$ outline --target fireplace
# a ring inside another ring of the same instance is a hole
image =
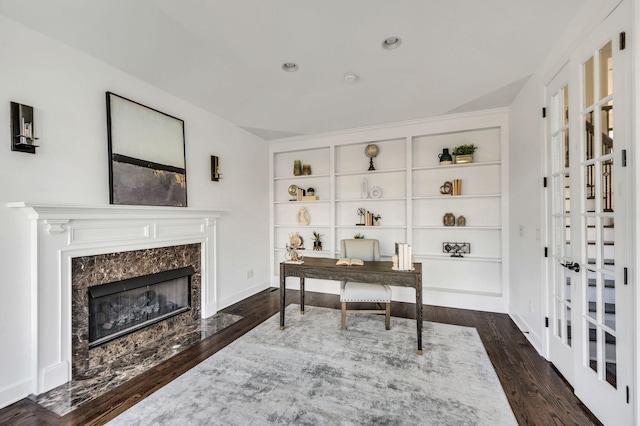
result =
[[[31,301],[34,311],[32,328],[35,334],[32,344],[30,360],[33,364],[33,377],[27,387],[35,394],[41,394],[72,380],[89,378],[96,368],[116,368],[128,353],[136,354],[136,349],[155,339],[161,339],[166,333],[215,314],[217,309],[216,284],[216,246],[217,220],[224,212],[220,211],[148,206],[81,206],[16,203],[8,203],[8,207],[22,211],[30,221],[30,263]],[[100,285],[184,267],[193,265],[195,271],[190,280],[190,309],[89,349],[89,288]]]
[[[191,301],[190,290],[191,276],[196,272],[192,265],[189,266],[95,286],[89,288],[89,349],[117,338],[136,331],[191,309]]]
[[[72,312],[72,377],[77,380],[91,377],[105,365],[109,365],[142,347],[188,325],[201,318],[201,244],[188,244],[182,245],[77,257],[71,260]]]

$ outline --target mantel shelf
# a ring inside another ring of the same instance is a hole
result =
[[[98,205],[94,206],[84,205],[62,205],[34,204],[23,202],[9,202],[6,207],[20,209],[31,219],[49,220],[110,219],[142,219],[171,218],[176,219],[199,218],[217,218],[227,212],[224,210],[213,210],[195,209],[184,207],[143,206],[121,205]]]

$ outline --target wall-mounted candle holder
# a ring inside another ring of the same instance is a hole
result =
[[[211,156],[211,180],[216,182],[222,179],[222,175],[218,156]]]
[[[11,116],[10,124],[11,138],[11,150],[35,154],[37,145],[34,144],[37,139],[34,135],[34,118],[33,107],[13,102],[10,102],[11,108],[10,112]]]

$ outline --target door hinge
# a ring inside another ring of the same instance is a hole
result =
[[[630,402],[630,391],[629,386],[626,386],[626,401],[628,405]]]
[[[624,267],[623,272],[624,272],[623,277],[623,281],[624,285],[628,285],[628,268],[626,267]]]
[[[548,256],[548,247],[545,247],[544,250],[544,257],[547,258]]]
[[[627,165],[627,154],[626,149],[623,149],[621,152],[621,157],[622,167],[626,167]]]
[[[626,47],[626,33],[624,32],[620,32],[619,35],[619,50],[624,50]]]
[[[546,107],[543,107],[542,110],[542,117],[545,118],[546,118]]]
[[[543,177],[543,187],[546,188],[547,186],[547,177]]]
[[[545,327],[548,328],[549,328],[549,318],[547,317],[545,317]]]

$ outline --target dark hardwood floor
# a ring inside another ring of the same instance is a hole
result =
[[[424,305],[425,320],[429,321],[473,327],[477,329],[504,389],[516,418],[521,425],[587,425],[600,423],[574,395],[570,387],[549,363],[539,356],[513,322],[508,315],[439,307]],[[223,312],[241,315],[243,319],[157,366],[62,417],[42,408],[30,400],[24,399],[0,411],[0,425],[92,425],[103,424],[185,372],[279,311],[279,291],[266,290],[227,308]],[[304,304],[339,309],[338,296],[306,292]],[[415,318],[413,304],[392,303],[392,316],[410,318]],[[289,303],[298,303],[298,291],[288,290],[287,299]]]

